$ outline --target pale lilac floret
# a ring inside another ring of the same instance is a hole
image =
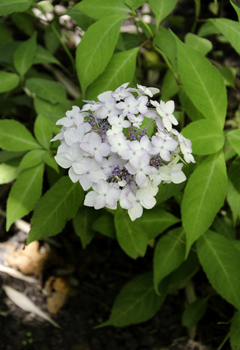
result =
[[[123,115],[115,116],[117,115],[108,117],[109,124],[110,123],[113,127],[113,125],[119,128],[126,128],[130,126],[131,124],[128,120],[124,119]]]
[[[95,116],[100,119],[105,119],[105,118],[118,115],[120,113],[118,109],[116,107],[116,103],[114,99],[115,98],[108,98],[100,108],[95,111]]]
[[[129,89],[126,89],[129,83],[126,83],[122,85],[113,92],[112,93],[112,97],[115,98],[116,101],[124,100],[127,97],[131,95],[129,91],[127,90]]]
[[[108,140],[111,146],[111,152],[118,153],[119,155],[123,155],[121,154],[129,149],[127,140],[126,139],[126,138],[122,132],[119,133],[115,135],[112,135],[108,136]]]
[[[88,206],[92,206],[97,210],[102,208],[106,206],[110,208],[115,208],[116,206],[116,202],[119,197],[121,193],[121,190],[114,185],[116,184],[110,184],[106,181],[102,179],[98,182],[97,186],[94,186],[94,191],[89,192],[86,196],[84,201],[84,205]]]
[[[165,141],[163,138],[157,136],[153,136],[152,139],[152,144],[153,146],[149,153],[154,155],[159,154],[162,159],[166,161],[170,161],[171,160],[171,156],[170,151],[171,151],[175,150],[178,145],[177,141],[173,139]]]
[[[138,92],[140,92],[140,94],[148,95],[149,97],[153,97],[153,95],[154,95],[160,92],[161,91],[157,88],[147,87],[137,84]]]
[[[89,155],[93,156],[96,160],[97,161],[101,163],[103,159],[103,157],[105,157],[109,155],[111,150],[110,145],[107,143],[102,143],[101,138],[99,135],[93,132],[91,132],[88,138],[88,142],[82,142],[80,145],[81,149],[85,150],[84,151],[89,153]]]
[[[121,114],[125,117],[126,116],[130,113],[131,114],[138,114],[138,109],[137,107],[140,103],[140,101],[135,99],[133,95],[130,95],[130,96],[126,98],[124,102],[120,102],[116,104],[116,108],[120,109],[121,110]]]
[[[139,128],[141,126],[144,119],[143,115],[139,114],[141,115],[136,116],[133,114],[129,114],[128,117],[129,121],[131,122],[133,126]]]
[[[125,167],[128,171],[130,174],[135,175],[135,180],[138,186],[141,186],[146,180],[146,175],[154,174],[157,170],[153,167],[149,165],[150,158],[148,154],[144,154],[139,160],[138,168],[133,167],[130,163],[130,162],[125,165]]]
[[[74,162],[78,162],[82,160],[83,158],[83,152],[76,143],[70,146],[68,146],[64,143],[62,143],[62,144],[58,149],[57,155],[54,157],[56,161],[61,167],[66,169],[70,167],[71,167]]]

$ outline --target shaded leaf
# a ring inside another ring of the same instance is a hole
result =
[[[236,350],[240,350],[240,311],[237,311],[234,316],[231,323],[230,334],[230,341],[232,349]]]
[[[202,318],[206,312],[207,308],[207,304],[209,297],[205,297],[207,298],[200,299],[196,301],[187,307],[184,312],[182,316],[182,325],[189,328],[197,324]]]
[[[232,213],[234,226],[236,226],[237,222],[240,217],[240,193],[236,190],[234,186],[230,180],[228,180],[227,199],[227,201],[231,209]]]
[[[26,86],[30,91],[34,93],[39,97],[51,102],[52,103],[63,102],[63,100],[66,100],[66,92],[64,88],[60,83],[41,78],[30,78],[26,80]]]
[[[41,164],[33,168],[28,169],[21,174],[13,185],[9,194],[7,202],[7,218],[6,227],[7,231],[8,231],[13,222],[18,219],[26,215],[31,211],[32,211],[36,203],[40,197],[42,192],[42,187],[44,166]]]
[[[97,211],[92,208],[87,207],[83,206],[78,210],[73,218],[73,225],[75,232],[80,239],[82,244],[82,247],[85,249],[88,244],[90,243],[93,238],[95,234],[91,226],[93,221],[98,215]]]
[[[234,241],[228,239],[212,231],[208,231],[197,241],[197,250],[200,262],[208,278],[214,289],[224,298],[238,309],[240,309],[240,297],[239,293],[240,285],[239,273],[240,269],[240,256],[238,251],[235,246]]]
[[[4,72],[6,71],[0,71],[0,93],[6,92],[12,90],[16,87],[17,87],[20,81],[20,79],[18,75],[14,73]]]
[[[25,74],[33,64],[33,59],[35,55],[36,49],[36,32],[35,32],[30,39],[29,39],[25,41],[19,45],[14,53],[13,60],[14,58],[14,65],[17,71],[20,75],[20,76],[24,76]]]
[[[94,231],[102,233],[102,234],[115,239],[116,237],[116,235],[114,223],[114,219],[113,215],[107,213],[107,214],[101,216],[93,222],[92,227],[92,228]]]
[[[42,237],[47,237],[55,235],[60,232],[64,227],[67,221],[74,217],[75,214],[83,200],[83,191],[79,183],[72,183],[68,176],[64,176],[53,186],[50,188],[38,202],[35,208],[33,216],[31,222],[32,227],[27,240],[27,244]]]
[[[167,234],[160,238],[155,248],[154,253],[153,269],[154,273],[154,287],[157,294],[159,293],[158,287],[160,282],[173,271],[181,265],[184,260],[185,256],[185,243],[184,245],[185,239],[185,235],[184,231],[182,227],[173,230],[169,232],[171,235]]]
[[[131,258],[135,259],[139,256],[144,256],[147,248],[148,240],[147,234],[145,232],[141,227],[141,222],[140,224],[141,219],[133,221],[130,219],[127,211],[119,208],[116,212],[114,219],[115,226],[117,238],[118,242],[121,247]]]
[[[165,299],[167,291],[167,282],[164,280],[159,289],[162,296],[158,296],[155,292],[153,286],[152,277],[152,273],[146,273],[136,277],[123,287],[116,299],[112,308],[111,314],[108,321],[105,322],[96,328],[112,325],[118,327],[122,327],[147,321],[149,319],[154,316],[161,306]]]

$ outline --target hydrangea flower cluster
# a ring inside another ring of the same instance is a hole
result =
[[[104,207],[116,210],[118,201],[121,207],[127,210],[132,221],[142,216],[143,208],[150,209],[154,207],[156,203],[155,197],[158,191],[158,187],[161,182],[178,184],[186,180],[186,176],[182,171],[183,162],[182,155],[186,163],[195,162],[192,152],[191,141],[183,137],[173,126],[179,123],[173,114],[174,110],[174,101],[160,102],[151,99],[159,90],[155,88],[149,88],[139,85],[135,88],[129,88],[127,82],[114,91],[106,91],[98,96],[98,102],[92,101],[87,101],[83,108],[73,106],[72,110],[66,112],[66,117],[58,120],[57,125],[62,125],[61,132],[51,140],[61,140],[55,160],[63,168],[69,168],[69,177],[74,182],[79,181],[85,191],[91,190],[85,196],[84,205],[100,209]],[[154,122],[156,133],[151,137],[147,135],[147,130]],[[142,126],[148,124],[146,128]]]

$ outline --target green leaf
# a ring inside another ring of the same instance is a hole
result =
[[[84,207],[80,207],[73,218],[73,225],[75,232],[80,239],[82,244],[83,249],[85,249],[87,245],[91,242],[95,234],[95,233],[92,228],[91,225],[93,221],[98,215],[97,211],[92,208],[90,208],[83,206]]]
[[[1,0],[0,5],[0,16],[6,15],[10,14],[14,12],[22,12],[28,9],[33,1],[34,0]]]
[[[206,312],[207,308],[207,304],[209,297],[205,297],[207,298],[200,299],[194,302],[187,307],[183,313],[182,318],[182,325],[189,328],[197,324],[202,318]]]
[[[112,325],[116,327],[122,327],[127,326],[132,324],[136,324],[144,322],[153,317],[156,313],[161,307],[165,299],[167,291],[167,284],[165,280],[160,287],[161,296],[158,296],[155,292],[153,286],[152,277],[152,273],[146,273],[136,277],[124,286],[118,295],[116,299],[112,308],[111,314],[108,320],[96,328]]]
[[[177,44],[177,54],[178,68],[182,84],[188,96],[192,101],[195,106],[204,116],[207,119],[213,120],[217,122],[221,128],[223,128],[225,121],[227,105],[227,95],[225,86],[221,75],[217,69],[204,57],[200,53],[183,43],[175,36]]]
[[[197,34],[198,36],[203,37],[210,35],[217,34],[221,33],[220,32],[220,31],[213,23],[209,22],[205,22],[200,28]]]
[[[157,34],[153,41],[155,45],[157,45],[165,54],[170,61],[172,65],[175,72],[178,72],[177,61],[176,62],[177,50],[176,43],[174,38],[170,31],[163,27],[164,26],[159,26]]]
[[[232,147],[234,147],[235,150],[238,154],[240,157],[240,129],[235,129],[237,130],[232,130],[227,133],[226,136],[228,140]]]
[[[6,71],[0,71],[0,93],[6,92],[12,90],[17,87],[20,81],[20,79],[18,75],[14,73],[4,72]]]
[[[200,36],[191,33],[187,33],[187,34],[185,37],[185,42],[186,44],[202,54],[204,56],[211,51],[213,47],[211,41],[207,39],[199,37]]]
[[[226,18],[218,18],[216,19],[210,19],[210,20],[220,31],[230,43],[237,52],[239,55],[240,53],[240,48],[239,44],[240,38],[240,23]]]
[[[20,160],[18,159],[13,159],[5,163],[1,163],[0,166],[0,182],[1,186],[3,184],[9,183],[17,178],[18,172],[18,167]]]
[[[136,67],[136,58],[139,48],[135,48],[130,50],[114,54],[110,60],[104,72],[91,84],[87,90],[87,94],[86,95],[87,99],[94,100],[96,99],[98,95],[104,91],[112,90],[113,92],[117,88],[123,84],[127,82],[131,82],[134,76],[135,71]]]
[[[34,150],[30,151],[24,155],[22,159],[18,169],[18,173],[20,173],[25,170],[36,166],[43,162],[43,156],[46,151],[41,149],[36,149],[38,150]]]
[[[183,226],[186,233],[187,244],[186,255],[187,255],[192,244],[195,241],[209,228],[218,212],[222,206],[226,197],[227,183],[226,165],[222,152],[210,156],[201,163],[193,173],[189,179],[186,187],[184,193],[181,206]]]
[[[106,214],[101,216],[93,222],[92,226],[91,226],[94,231],[102,233],[102,234],[115,239],[116,237],[114,222],[114,216],[108,213]]]
[[[129,218],[128,212],[126,210],[118,209],[114,217],[115,228],[118,242],[121,247],[131,258],[135,259],[140,256],[144,256],[147,248],[148,240],[147,234],[145,232],[141,227],[141,219],[133,221]]]
[[[145,3],[145,0],[125,0],[124,3],[130,7],[134,9],[137,9]]]
[[[54,104],[58,102],[62,102],[67,98],[65,89],[60,83],[40,78],[30,78],[26,80],[26,86],[30,91],[34,93],[39,97],[49,101]]]
[[[29,39],[25,41],[19,45],[14,53],[13,60],[14,58],[14,65],[17,71],[20,75],[20,76],[24,76],[25,74],[29,69],[32,65],[36,50],[36,32],[35,32],[30,39]]]
[[[155,14],[156,18],[156,22],[158,26],[159,25],[163,19],[167,17],[172,11],[175,7],[177,3],[177,0],[148,0],[149,3],[152,10]]]
[[[53,132],[52,131],[53,128],[52,127],[50,120],[42,114],[39,114],[36,119],[34,125],[34,133],[38,142],[45,148],[48,149],[50,148],[50,140],[52,137]]]
[[[53,157],[53,154],[51,152],[45,151],[43,154],[43,159],[44,163],[53,169],[58,173],[59,173],[59,169],[58,165]]]
[[[31,11],[29,11],[29,13],[24,12],[20,13],[21,12],[16,12],[11,15],[11,19],[14,24],[20,31],[24,33],[29,37],[34,33],[35,27],[35,18],[36,18],[33,12]]]
[[[232,240],[236,239],[236,230],[234,227],[233,222],[229,217],[225,216],[223,217],[216,217],[216,218],[213,223],[212,227],[214,231],[222,235],[227,238],[227,239]]]
[[[184,261],[176,270],[172,272],[169,278],[170,282],[170,284],[169,289],[174,290],[176,290],[184,288],[188,282],[196,273],[198,271],[199,265],[197,254],[191,250],[188,256],[187,260]]]
[[[169,231],[170,236],[167,234],[160,238],[155,248],[154,255],[153,265],[154,277],[154,287],[157,294],[159,293],[158,287],[163,278],[167,276],[182,264],[184,260],[185,254],[185,235],[184,231],[182,227]]]
[[[240,194],[235,188],[231,181],[229,179],[228,183],[227,196],[227,201],[231,209],[232,213],[234,226],[238,225],[237,224],[237,222],[240,217]]]
[[[44,168],[43,163],[33,168],[27,170],[21,174],[13,185],[10,192],[7,202],[7,215],[6,230],[8,231],[13,222],[18,219],[28,214],[34,207],[41,195],[42,190],[43,174]]]
[[[77,48],[76,55],[76,67],[80,84],[82,89],[82,94],[85,95],[86,89],[104,70],[109,62],[114,51],[114,49],[118,39],[120,27],[121,27],[124,17],[118,15],[114,15],[102,19],[93,24],[85,33],[80,43]]]
[[[183,110],[185,110],[187,114],[192,121],[196,121],[201,119],[205,119],[204,115],[197,109],[186,93],[186,92],[183,87],[180,87],[179,93],[179,97]]]
[[[166,229],[180,221],[180,219],[171,214],[164,210],[156,206],[150,210],[148,210],[144,211],[142,216],[141,219],[141,227],[146,233],[148,237],[148,240],[151,240],[158,236],[159,234],[163,233]]]
[[[54,57],[51,53],[42,46],[41,45],[37,45],[35,55],[33,59],[33,64],[37,64],[52,63],[60,65],[61,64],[59,60]]]
[[[228,171],[228,176],[234,186],[239,193],[240,193],[240,183],[239,179],[240,167],[240,157],[238,157],[234,159],[234,160],[231,164]]]
[[[228,239],[212,231],[208,231],[197,241],[197,250],[200,262],[210,282],[215,290],[224,298],[238,309],[240,309],[240,296],[239,292],[240,288],[240,281],[239,277],[240,265],[240,256],[238,251],[235,247],[234,241]]]
[[[68,15],[76,22],[79,27],[85,31],[89,28],[88,27],[92,25],[96,20],[88,16],[84,13],[76,8],[74,7],[70,9],[62,15]],[[80,4],[76,4],[77,7]]]
[[[40,148],[40,146],[33,137],[31,133],[19,122],[14,120],[0,120],[0,147],[5,150],[12,151],[25,151],[27,150]]]
[[[36,206],[34,212],[31,222],[32,227],[27,241],[28,244],[43,237],[49,237],[57,234],[62,231],[67,221],[74,217],[79,207],[83,200],[83,191],[79,183],[72,183],[68,176],[64,176],[52,187],[44,195],[39,201]]]
[[[234,3],[235,2],[230,0],[231,5],[232,5],[236,12],[237,14],[239,22],[240,20],[240,7],[234,4]]]
[[[218,152],[222,148],[224,144],[225,140],[223,132],[220,128],[218,123],[216,121],[203,119],[203,120],[196,121],[187,125],[182,131],[183,136],[191,140],[192,146],[193,154],[206,155]]]
[[[166,101],[166,102],[172,97],[177,94],[179,90],[179,86],[176,81],[171,71],[168,69],[163,79],[163,82],[161,90],[161,100]]]
[[[76,9],[81,11],[90,17],[97,19],[98,19],[109,16],[118,15],[124,15],[129,11],[128,7],[124,4],[122,0],[114,0],[114,2],[111,0],[84,0],[74,6],[75,11]]]
[[[231,348],[235,350],[240,350],[240,311],[237,311],[234,316],[231,323],[230,334],[230,340]]]

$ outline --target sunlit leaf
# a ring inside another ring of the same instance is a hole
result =
[[[122,15],[126,14],[129,10],[129,9],[124,3],[122,0],[113,0],[115,1],[109,0],[84,0],[74,6],[75,11],[76,9],[81,11],[90,17],[97,19],[98,19],[109,16],[116,15]]]
[[[11,73],[3,71],[0,71],[0,93],[6,92],[12,90],[16,87],[17,87],[20,81],[20,77],[16,74],[15,73]]]
[[[181,206],[183,226],[186,232],[187,246],[186,254],[188,254],[190,248],[193,242],[197,240],[211,225],[217,213],[223,205],[226,196],[227,188],[227,178],[225,161],[222,152],[209,156],[200,164],[190,177],[184,192]]]
[[[117,42],[119,34],[119,30],[123,21],[124,17],[118,15],[114,15],[101,19],[88,28],[83,37],[80,43],[77,48],[76,55],[76,67],[80,84],[81,86],[83,95],[85,95],[86,89],[105,69],[114,51],[115,46]]]
[[[205,120],[203,119],[189,124],[182,130],[182,134],[187,138],[191,140],[192,146],[193,154],[205,155],[215,153],[219,151],[223,147],[225,139],[223,132],[219,126],[217,122],[210,120]]]

